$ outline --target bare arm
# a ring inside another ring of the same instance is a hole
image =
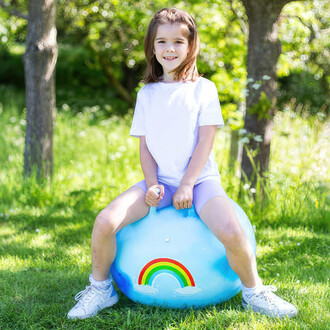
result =
[[[217,126],[216,125],[200,126],[199,129],[198,141],[189,163],[188,167],[182,179],[179,187],[173,198],[173,204],[177,209],[190,208],[192,204],[193,194],[193,189],[196,182],[208,159],[209,155],[212,150],[213,145]]]
[[[145,136],[141,136],[140,139],[140,160],[142,169],[145,179],[148,188],[154,185],[158,185],[157,176],[157,165],[154,159],[150,153],[146,144],[146,141]]]
[[[164,187],[158,184],[157,175],[157,164],[152,156],[149,151],[146,142],[145,136],[140,136],[140,160],[142,169],[148,190],[146,195],[145,202],[150,206],[157,206],[159,202],[163,197],[164,193]],[[155,187],[159,187],[161,191],[159,195],[155,192]]]

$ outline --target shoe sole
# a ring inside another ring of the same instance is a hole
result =
[[[287,316],[290,318],[292,317],[296,317],[297,316],[297,312],[296,310],[288,313],[280,314],[275,314],[270,311],[268,312],[260,308],[253,306],[250,305],[243,301],[242,303],[243,307],[247,310],[253,310],[251,311],[256,312],[275,318],[273,317],[278,317],[283,318]]]
[[[68,319],[85,319],[87,318],[96,316],[100,310],[110,307],[117,303],[119,300],[119,298],[117,294],[116,295],[112,297],[104,304],[100,306],[101,305],[98,305],[98,309],[93,313],[89,315],[79,316],[69,316],[68,314]]]

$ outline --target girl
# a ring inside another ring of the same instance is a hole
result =
[[[148,64],[144,81],[146,85],[139,91],[130,134],[140,138],[140,159],[145,180],[136,184],[113,200],[96,218],[93,230],[91,246],[92,260],[92,273],[89,279],[91,284],[76,296],[77,303],[68,314],[69,318],[86,318],[97,314],[99,310],[113,305],[119,300],[108,271],[116,255],[116,233],[125,226],[146,216],[150,206],[164,207],[172,203],[176,209],[190,208],[194,202],[197,213],[216,237],[224,244],[229,264],[242,281],[243,306],[270,316],[296,316],[297,309],[272,293],[270,287],[263,286],[257,272],[256,261],[252,248],[220,183],[220,176],[212,150],[216,128],[224,125],[221,113],[217,90],[212,82],[199,76],[196,65],[196,58],[199,52],[199,40],[195,23],[191,16],[182,10],[165,8],[156,13],[149,25],[144,44],[145,52]]]

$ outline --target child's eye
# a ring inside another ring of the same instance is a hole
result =
[[[166,42],[161,40],[159,41],[157,42],[159,43],[164,43]]]
[[[184,42],[180,41],[176,41],[177,44],[182,44]]]

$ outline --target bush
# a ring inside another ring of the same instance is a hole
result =
[[[80,88],[83,86],[93,89],[100,89],[109,88],[109,85],[103,73],[91,54],[83,47],[70,47],[63,45],[59,45],[58,50],[59,52],[56,67],[56,84],[59,86],[75,88]],[[23,59],[22,59],[24,48],[19,52],[15,52],[7,48],[0,48],[0,84],[10,84],[20,88],[24,88],[24,72]]]
[[[70,47],[63,45],[59,45],[59,53],[56,68],[56,100],[58,109],[70,109],[74,114],[96,106],[95,101],[99,104],[105,105],[98,111],[97,116],[108,117],[113,114],[120,115],[124,115],[128,112],[130,108],[127,103],[118,97],[115,90],[110,87],[108,82],[97,62],[89,52],[83,46]],[[25,88],[24,75],[24,68],[22,58],[24,51],[24,47],[18,47],[19,50],[12,48],[0,48],[0,86],[3,85],[0,93],[5,93],[6,87],[11,86],[10,91],[17,91]],[[20,111],[24,110],[24,100],[23,105],[19,107]]]
[[[59,45],[59,51],[56,69],[56,82],[58,86],[69,86],[73,88],[81,88],[81,86],[88,87],[92,89],[100,89],[109,88],[109,85],[97,62],[89,52],[84,47],[71,47],[63,45]]]
[[[0,84],[10,84],[20,88],[24,88],[25,84],[24,79],[24,69],[22,57],[22,54],[17,54],[11,53],[8,49],[0,47]]]
[[[280,109],[284,108],[286,103],[294,103],[296,106],[296,111],[300,112],[303,111],[312,114],[316,114],[322,109],[329,114],[329,107],[325,107],[330,103],[329,95],[322,83],[322,79],[317,80],[314,75],[306,71],[302,71],[300,72],[294,72],[287,76],[279,79],[279,90],[278,105]]]

